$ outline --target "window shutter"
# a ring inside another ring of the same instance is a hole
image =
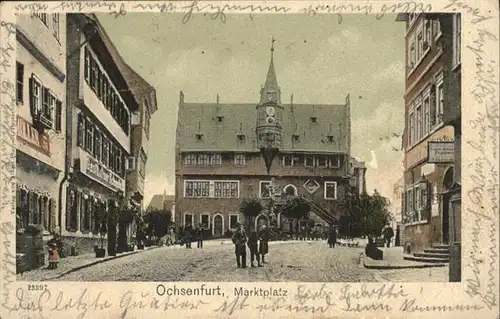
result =
[[[30,77],[29,80],[29,97],[31,114],[34,116],[36,115],[36,111],[35,107],[36,107],[34,91],[34,81],[33,77]]]
[[[32,224],[33,222],[34,213],[35,201],[34,193],[32,192],[30,192],[28,196],[28,205],[29,209],[28,224]]]
[[[89,52],[87,47],[85,47],[84,52],[84,77],[87,82],[89,81],[89,71],[90,65],[89,56]]]
[[[84,221],[83,223],[84,218],[86,202],[88,200],[85,200],[82,193],[78,192],[77,193],[76,199],[77,201],[77,211],[76,218],[80,217],[79,218],[80,224],[80,231],[84,230]]]
[[[78,113],[77,134],[77,145],[81,147],[83,147],[84,135],[85,134],[84,127],[84,119],[82,113]]]
[[[49,201],[49,210],[50,208],[49,217],[49,229],[52,230],[55,228],[55,221],[57,217],[56,206],[56,202],[54,199],[50,198]]]
[[[72,209],[71,204],[71,190],[72,189],[68,188],[66,193],[66,201],[65,222],[66,230],[70,230],[70,226],[71,212]]]
[[[405,207],[406,201],[406,196],[405,192],[402,192],[401,195],[401,212],[403,221],[405,221],[406,217],[406,205]]]
[[[57,100],[56,102],[56,106],[55,123],[55,128],[56,132],[61,132],[62,120],[62,102],[59,100]]]

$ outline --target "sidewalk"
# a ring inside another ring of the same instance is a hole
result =
[[[383,252],[383,260],[374,260],[368,257],[363,254],[363,267],[371,269],[395,269],[418,268],[441,267],[447,266],[447,263],[428,263],[406,260],[403,259],[403,247],[392,247],[388,248],[380,248]]]
[[[103,258],[96,258],[94,253],[62,258],[58,267],[59,268],[53,270],[47,269],[48,261],[43,267],[31,270],[17,275],[17,281],[48,281],[59,278],[73,272],[93,265],[123,257],[139,253],[164,246],[152,246],[147,248],[146,246],[144,250],[136,250],[132,252],[128,252],[120,253],[115,256],[107,256]]]

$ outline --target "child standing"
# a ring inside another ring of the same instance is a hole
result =
[[[260,262],[260,255],[258,249],[258,239],[256,231],[252,231],[250,234],[247,244],[250,250],[251,260],[251,267],[255,267],[254,262],[255,258],[257,260],[258,266],[258,267],[262,267],[261,263]]]
[[[49,258],[48,256],[49,264],[48,269],[57,269],[58,267],[59,259],[59,255],[57,246],[58,245],[54,242],[49,245]]]

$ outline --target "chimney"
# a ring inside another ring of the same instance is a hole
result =
[[[180,103],[184,103],[184,94],[182,90],[180,92]]]
[[[293,106],[293,94],[291,94],[290,101],[291,106]]]

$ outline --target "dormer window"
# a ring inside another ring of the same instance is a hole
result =
[[[329,135],[328,134],[327,139],[329,143],[333,143],[334,141],[334,136],[333,135]]]
[[[299,142],[299,135],[294,134],[293,136],[292,134],[292,141],[295,142]]]
[[[196,134],[196,137],[197,141],[201,141],[203,137],[203,134]]]
[[[244,134],[238,134],[237,137],[239,142],[243,142],[241,143],[245,142],[246,137],[245,136]]]
[[[317,117],[312,117],[310,118],[311,122],[312,123],[316,123],[317,121]]]
[[[224,117],[222,116],[216,116],[217,123],[218,122],[223,122]]]

